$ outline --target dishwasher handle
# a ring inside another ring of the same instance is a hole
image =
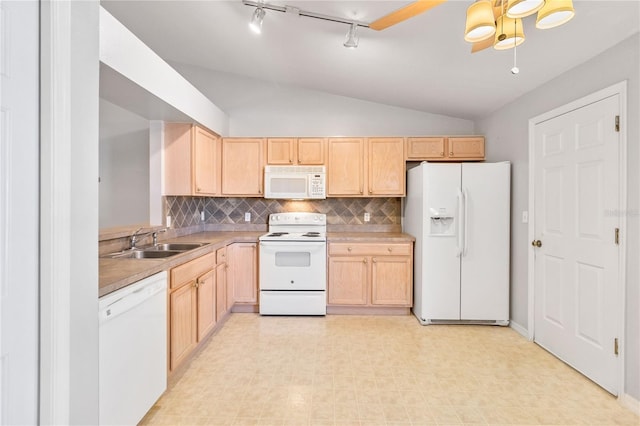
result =
[[[101,324],[111,320],[112,319],[129,311],[158,293],[165,291],[167,287],[166,280],[157,281],[143,285],[129,293],[113,301],[99,310],[99,323]]]

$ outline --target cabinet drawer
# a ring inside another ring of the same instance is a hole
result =
[[[178,288],[192,280],[194,280],[202,274],[212,269],[215,263],[216,253],[210,253],[208,254],[172,269],[170,273],[170,287],[172,290]]]
[[[389,255],[412,255],[412,248],[411,243],[397,243],[381,244],[377,243],[373,244],[367,244],[359,243],[355,244],[345,243],[331,243],[329,246],[329,255],[370,255],[374,256]]]
[[[216,264],[219,264],[226,263],[227,259],[226,251],[226,247],[225,247],[218,249],[216,252]]]

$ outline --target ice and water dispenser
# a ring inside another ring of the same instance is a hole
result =
[[[436,208],[432,207],[429,209],[430,217],[430,228],[429,233],[433,236],[455,236],[455,215],[452,211],[444,207]]]

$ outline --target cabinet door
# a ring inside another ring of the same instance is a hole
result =
[[[174,370],[191,352],[196,347],[197,341],[197,295],[194,281],[181,287],[170,294],[170,369]]]
[[[227,304],[227,267],[226,263],[221,263],[223,264],[218,264],[215,270],[216,276],[216,322],[221,320],[228,311]]]
[[[405,175],[404,138],[370,138],[368,141],[368,189],[369,195],[378,196],[401,196],[405,194]]]
[[[267,140],[267,164],[280,165],[289,165],[295,163],[296,145],[296,139],[292,138],[271,138]]]
[[[233,294],[234,303],[239,303],[256,304],[258,300],[257,295],[258,290],[257,281],[257,243],[236,243],[230,245],[231,251],[230,260],[232,269],[231,274],[233,281]]]
[[[181,195],[183,196],[192,194],[192,172],[191,168],[192,152],[191,124],[183,123],[166,123],[164,127],[163,152],[164,161],[163,178],[163,195]]]
[[[360,196],[364,194],[364,150],[365,148],[364,139],[360,138],[330,138],[328,144],[328,149],[329,155],[328,159],[327,186],[327,196],[347,196],[349,195]]]
[[[264,139],[258,139],[224,138],[222,144],[222,192],[224,195],[241,196],[262,196],[263,192],[264,145]]]
[[[448,140],[449,158],[458,160],[468,159],[477,160],[484,159],[485,155],[485,144],[484,137],[450,137]]]
[[[197,303],[198,307],[197,312],[197,331],[198,335],[197,340],[199,342],[212,330],[216,323],[216,278],[215,271],[211,270],[198,278],[196,282],[197,286]]]
[[[196,126],[194,129],[193,156],[192,160],[193,168],[193,193],[196,195],[218,195],[220,192],[220,164],[218,138],[212,134],[201,128]]]
[[[328,304],[333,305],[366,305],[368,302],[368,258],[357,256],[346,256],[344,257],[329,257],[328,274]]]
[[[445,137],[411,137],[407,139],[407,160],[417,160],[440,159],[444,159],[446,155]]]
[[[381,256],[372,258],[372,277],[371,281],[372,289],[372,297],[371,304],[376,305],[407,306],[412,306],[412,263],[410,257],[401,256]]]
[[[299,138],[297,146],[297,154],[298,164],[303,165],[325,165],[326,140],[322,138]]]

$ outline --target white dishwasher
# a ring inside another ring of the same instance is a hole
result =
[[[99,298],[99,424],[104,425],[136,425],[167,388],[167,272],[161,272]]]

